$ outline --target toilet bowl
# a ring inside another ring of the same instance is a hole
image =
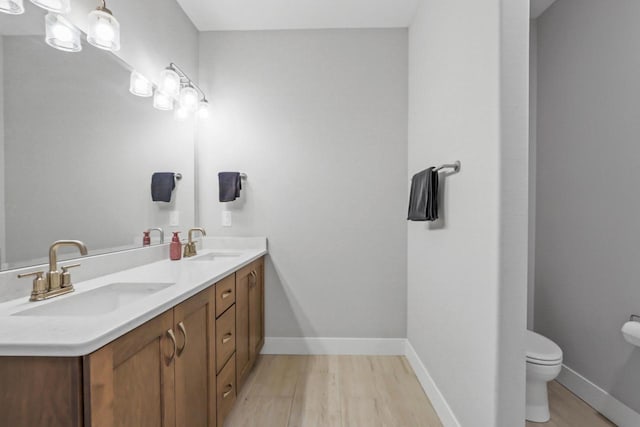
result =
[[[549,339],[532,331],[527,330],[526,335],[526,420],[534,422],[546,422],[550,420],[547,386],[548,382],[553,380],[560,374],[562,363],[562,351],[559,346]]]

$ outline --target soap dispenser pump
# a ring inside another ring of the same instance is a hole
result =
[[[179,232],[173,232],[173,235],[172,240],[170,246],[170,259],[173,260],[180,260],[182,256],[182,245],[179,236]]]

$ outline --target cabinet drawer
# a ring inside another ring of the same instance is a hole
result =
[[[217,425],[222,426],[226,417],[232,409],[236,399],[236,381],[235,377],[236,373],[235,357],[232,356],[228,362],[217,377]]]
[[[233,305],[220,317],[216,321],[216,337],[217,341],[216,346],[216,372],[220,372],[223,368],[231,355],[235,352],[236,342],[236,330],[235,326],[236,316],[236,306]]]
[[[231,305],[235,303],[235,274],[232,274],[216,284],[215,286],[216,300],[216,317],[218,317],[224,313]]]

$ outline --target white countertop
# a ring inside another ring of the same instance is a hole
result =
[[[27,298],[14,299],[0,304],[0,356],[80,356],[89,354],[208,287],[267,253],[266,247],[249,249],[237,248],[220,248],[216,245],[208,246],[208,249],[198,251],[198,255],[225,250],[239,254],[239,256],[224,258],[214,261],[193,262],[189,259],[174,261],[167,260],[155,262],[74,284],[75,292],[40,302],[29,302]],[[78,316],[17,316],[13,314],[39,305],[50,304],[109,284],[122,282],[171,283],[175,284],[153,294],[127,304],[112,312],[102,315]]]

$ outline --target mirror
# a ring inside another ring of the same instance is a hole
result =
[[[84,242],[92,255],[142,246],[143,231],[153,227],[163,227],[167,243],[171,232],[194,224],[194,120],[176,121],[172,113],[153,109],[151,98],[136,97],[128,92],[131,68],[111,53],[97,49],[84,41],[81,53],[66,53],[50,47],[44,42],[44,11],[25,2],[26,14],[17,16],[0,14],[0,246],[0,266],[3,270],[46,262],[50,243],[60,239],[78,239]],[[175,172],[181,174],[170,203],[152,202],[150,193],[151,177],[154,172]],[[178,218],[178,226],[169,226],[171,213]],[[159,243],[158,233],[152,233],[152,243]],[[74,252],[66,257],[77,257]]]

